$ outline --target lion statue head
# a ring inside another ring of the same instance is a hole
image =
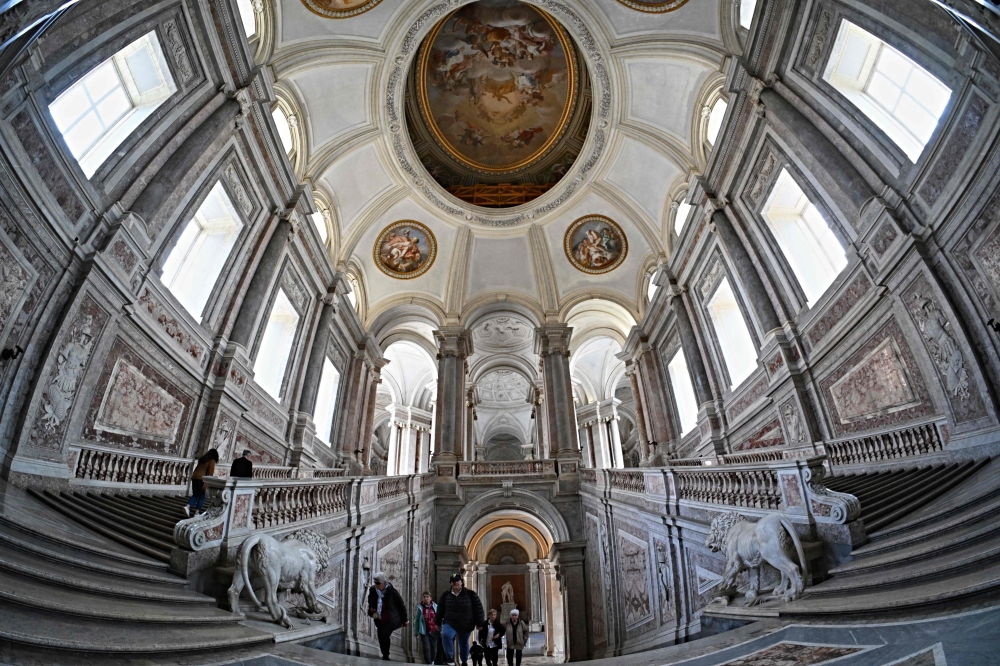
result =
[[[311,529],[301,529],[287,535],[282,541],[296,540],[306,545],[312,549],[316,555],[320,571],[328,567],[331,551],[327,538],[323,535]]]
[[[735,512],[729,512],[719,515],[713,519],[706,542],[706,546],[713,552],[721,551],[725,547],[726,539],[732,527],[740,522],[746,522],[747,518]]]

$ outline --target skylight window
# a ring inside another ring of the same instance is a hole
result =
[[[722,123],[728,107],[726,100],[720,98],[716,101],[711,110],[708,120],[706,137],[709,143],[714,146],[722,127]]]
[[[900,147],[912,162],[916,162],[934,132],[951,97],[952,90],[918,64],[879,38],[845,19],[841,25],[823,78],[846,97]]]
[[[242,22],[246,37],[250,39],[257,35],[257,19],[253,0],[237,0],[237,6]]]
[[[809,305],[814,304],[826,291],[847,265],[844,249],[823,216],[786,169],[783,168],[763,208],[763,215],[769,227],[805,294]]]
[[[679,237],[691,213],[693,207],[685,201],[680,203],[676,212],[674,222],[675,232]]]
[[[284,111],[279,107],[275,107],[272,114],[276,127],[278,136],[287,154],[290,154],[294,146],[292,136],[290,124]]]
[[[82,168],[86,177],[90,178],[119,145],[174,92],[176,88],[155,33],[150,32],[122,49],[90,71],[55,99],[49,106],[49,111],[67,146]]]
[[[679,349],[668,364],[668,372],[680,420],[682,436],[691,431],[697,424],[698,406],[683,349]]]
[[[724,277],[708,304],[708,310],[731,381],[730,388],[737,386],[753,373],[757,366],[757,352],[731,286],[728,279]]]
[[[191,220],[187,224],[164,262],[161,277],[163,283],[193,317],[201,321],[205,305],[242,229],[243,225],[220,181],[214,186]]]
[[[757,0],[740,0],[739,16],[740,24],[742,27],[749,30],[752,23],[753,18],[757,2]]]
[[[281,389],[299,318],[284,290],[279,288],[272,307],[254,365],[255,382],[277,400],[280,400]]]
[[[320,440],[329,445],[339,386],[340,375],[336,368],[329,359],[325,357],[315,409],[316,435]]]

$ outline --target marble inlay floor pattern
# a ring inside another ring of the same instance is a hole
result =
[[[826,664],[834,660],[863,651],[865,647],[845,646],[816,645],[788,642],[782,642],[751,654],[728,662],[720,666],[811,666],[821,664]]]

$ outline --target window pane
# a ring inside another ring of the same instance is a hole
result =
[[[49,108],[57,127],[63,132],[78,119],[90,109],[90,103],[85,91],[81,86],[73,86],[61,95],[51,104]]]
[[[757,366],[757,352],[727,277],[723,279],[707,306],[731,381],[730,388],[737,386],[753,373]]]
[[[740,0],[740,25],[748,30],[751,26],[757,0]]]
[[[109,128],[129,110],[132,106],[125,92],[122,88],[118,88],[100,102],[96,107],[98,113],[105,128]]]
[[[876,72],[872,77],[867,90],[870,95],[887,110],[891,112],[894,110],[901,93],[901,89],[880,73]]]
[[[688,434],[697,424],[698,407],[697,402],[683,350],[679,350],[668,364],[668,371],[681,423],[681,435]]]
[[[710,144],[714,145],[721,129],[722,124],[728,105],[725,100],[719,99],[713,106],[709,117],[707,129],[707,138]]]
[[[910,95],[903,95],[899,102],[895,111],[896,117],[917,137],[925,142],[930,138],[937,124],[937,118],[920,105]]]
[[[253,8],[251,0],[237,0],[237,6],[241,18],[244,31],[248,39],[256,35],[256,15]]]
[[[876,69],[883,74],[897,85],[902,86],[908,78],[912,69],[912,65],[908,62],[906,58],[892,48],[887,46],[883,46],[879,54],[876,65]]]
[[[95,111],[90,111],[69,131],[63,135],[71,152],[76,156],[84,153],[101,135],[103,127]]]
[[[83,79],[84,85],[93,100],[98,100],[116,87],[120,86],[120,80],[114,67],[113,63],[109,60],[100,65]]]
[[[279,288],[269,316],[254,365],[255,381],[276,400],[280,400],[280,393],[299,318],[283,290]]]
[[[681,202],[675,216],[675,231],[679,236],[691,213],[692,206],[686,202]]]
[[[943,112],[950,96],[948,89],[935,78],[921,69],[915,68],[906,86],[906,92],[930,112],[937,117]]]
[[[140,93],[145,93],[155,89],[162,85],[161,79],[153,60],[152,54],[147,47],[140,49],[126,57],[127,64],[137,88]]]
[[[164,262],[161,277],[163,282],[190,314],[200,321],[207,301],[235,244],[243,225],[221,183],[216,183],[202,205],[185,228]]]
[[[311,215],[312,220],[320,236],[322,242],[326,243],[328,236],[328,232],[325,219],[321,212],[318,212]]]
[[[290,126],[284,112],[277,106],[272,113],[275,123],[277,129],[277,133],[280,140],[287,153],[290,153],[293,147],[293,143]]]
[[[338,391],[340,375],[336,368],[329,359],[325,357],[316,403],[314,421],[317,437],[325,443],[330,444],[330,438]]]
[[[868,42],[856,34],[852,33],[848,36],[844,50],[837,67],[837,73],[849,79],[856,80],[861,77],[862,71],[869,52],[870,46]]]

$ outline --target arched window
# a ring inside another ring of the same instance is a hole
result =
[[[656,285],[654,279],[656,274],[655,270],[650,272],[647,276],[647,297],[648,301],[652,301],[658,288],[658,285]]]
[[[749,30],[752,23],[755,10],[757,4],[757,0],[740,0],[739,17],[740,26]]]
[[[327,445],[331,444],[330,438],[337,400],[340,378],[340,374],[329,358],[325,358],[315,408],[314,422],[316,427],[316,436]]]
[[[685,201],[679,203],[678,208],[675,214],[674,225],[675,232],[679,237],[690,215],[693,207]]]
[[[176,91],[176,86],[168,67],[155,32],[150,32],[122,49],[90,71],[55,99],[49,106],[49,110],[70,151],[79,163],[86,177],[90,178],[132,132]]]
[[[823,77],[883,131],[892,141],[898,145],[912,162],[916,162],[936,128],[951,96],[952,90],[917,63],[879,38],[845,19],[841,25]]]
[[[287,154],[291,153],[294,146],[291,128],[288,117],[284,111],[280,106],[276,106],[271,113],[274,120],[278,136]]]
[[[322,243],[325,244],[328,238],[328,230],[324,214],[321,212],[316,212],[311,215],[311,218],[319,234]]]
[[[218,181],[181,233],[163,264],[161,278],[163,283],[192,316],[201,321],[205,305],[242,229],[243,224],[222,184]]]
[[[763,215],[771,232],[796,276],[810,306],[814,304],[826,291],[847,265],[844,249],[823,216],[787,170],[783,168],[763,208]]]
[[[719,98],[713,105],[709,114],[707,125],[706,136],[708,143],[714,146],[722,127],[723,120],[728,107],[728,102],[723,98]]]
[[[353,278],[349,277],[348,281],[351,286],[351,291],[347,295],[347,300],[356,311],[358,308],[358,300],[357,296],[358,290],[358,284]]]
[[[245,33],[248,40],[256,36],[257,30],[257,19],[254,4],[254,0],[237,0],[237,5]]]

